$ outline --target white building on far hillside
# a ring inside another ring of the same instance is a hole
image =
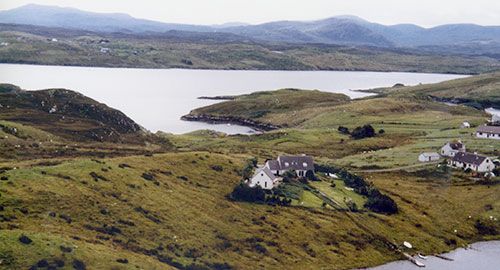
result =
[[[479,126],[477,130],[476,137],[477,138],[496,139],[500,139],[500,126],[490,126],[482,125],[484,126]]]
[[[455,155],[452,160],[449,161],[449,165],[453,167],[462,169],[464,170],[469,169],[478,172],[490,172],[495,169],[495,166],[491,159],[487,157],[479,155],[475,153],[464,153],[460,152]]]
[[[439,154],[435,152],[426,152],[428,153],[423,153],[419,155],[418,160],[421,162],[427,162],[438,161],[440,158]]]

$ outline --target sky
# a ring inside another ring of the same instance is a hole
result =
[[[53,5],[65,7],[72,7],[88,11],[110,13],[126,13],[134,17],[172,23],[199,24],[203,25],[220,24],[228,22],[243,22],[253,24],[282,20],[299,20],[304,21],[321,19],[341,15],[354,15],[369,21],[389,25],[404,23],[416,24],[425,27],[431,27],[444,24],[457,23],[472,23],[482,25],[500,25],[500,0],[494,0],[380,0],[132,0],[0,0],[0,10],[6,10],[32,3],[44,5]]]

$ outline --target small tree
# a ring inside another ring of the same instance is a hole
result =
[[[300,177],[299,182],[303,183],[301,184],[307,184],[305,185],[309,184],[308,179],[305,177]]]
[[[260,186],[251,187],[244,183],[240,183],[234,188],[231,194],[231,196],[234,200],[245,201],[250,202],[265,201],[265,193]]]
[[[350,134],[349,130],[348,128],[343,126],[339,126],[338,129],[339,132],[343,134],[347,134],[346,135]]]
[[[306,178],[312,181],[319,181],[319,180],[316,176],[312,170],[308,170],[305,175]]]
[[[283,181],[285,182],[289,182],[291,178],[292,179],[296,179],[297,177],[297,175],[295,171],[289,170],[287,171],[283,174]]]

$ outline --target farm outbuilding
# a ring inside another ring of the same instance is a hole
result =
[[[427,152],[419,155],[418,160],[421,162],[427,162],[438,161],[440,158],[439,154],[435,152]]]

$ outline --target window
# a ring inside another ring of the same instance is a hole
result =
[[[266,181],[264,186],[267,187],[267,183]]]

